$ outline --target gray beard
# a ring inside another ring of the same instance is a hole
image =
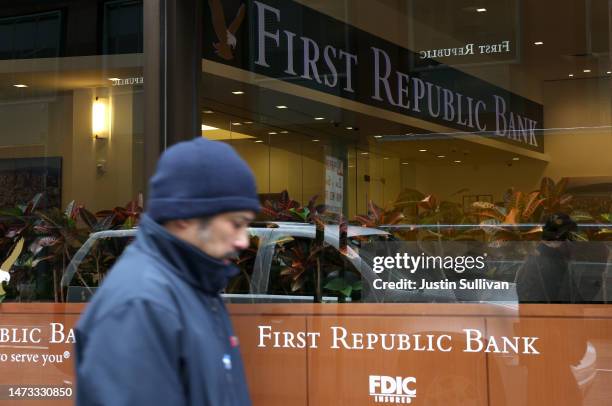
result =
[[[203,244],[206,244],[210,239],[210,230],[207,228],[201,228],[198,234],[198,237]],[[239,255],[239,251],[231,251],[223,256],[223,257],[216,259],[223,260],[233,260],[238,259]]]

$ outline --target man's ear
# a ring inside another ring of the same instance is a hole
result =
[[[192,220],[178,219],[174,221],[176,222],[176,227],[180,229],[187,229],[189,226]]]
[[[185,230],[189,227],[191,220],[179,219],[175,219],[177,220],[171,220],[164,223],[164,227],[172,231],[181,231]]]

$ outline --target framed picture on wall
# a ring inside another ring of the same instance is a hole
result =
[[[605,214],[612,212],[612,176],[592,176],[590,177],[569,177],[567,180],[566,188],[564,193],[571,195],[570,205],[574,210],[587,212],[596,217]]]
[[[464,213],[468,213],[472,211],[472,204],[477,201],[478,201],[478,196],[476,195],[464,195],[463,198],[463,211]]]
[[[478,195],[478,201],[484,202],[493,203],[493,196],[491,195]]]
[[[44,208],[60,208],[61,204],[62,157],[39,157],[33,158],[0,159],[0,207],[13,207],[19,204],[25,204],[38,194],[42,192],[42,198],[39,207]]]

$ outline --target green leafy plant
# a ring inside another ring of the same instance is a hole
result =
[[[109,229],[130,229],[136,226],[143,211],[143,197],[140,193],[137,198],[129,202],[122,207],[118,206],[111,210],[105,210],[99,211],[93,216],[88,211],[83,211],[82,216],[83,219],[92,231],[101,231]],[[88,220],[84,219],[87,215]]]
[[[4,252],[9,253],[11,248],[22,236],[27,236],[32,233],[32,228],[37,218],[33,214],[38,208],[43,194],[37,194],[27,203],[23,205],[18,205],[14,207],[0,209],[0,252]]]
[[[472,204],[473,211],[482,227],[486,241],[500,243],[504,241],[511,241],[532,240],[539,239],[541,234],[541,227],[533,227],[527,230],[516,225],[523,223],[531,223],[535,222],[536,213],[540,210],[544,201],[538,190],[527,194],[510,188],[506,194],[504,207],[488,202],[476,202]]]
[[[22,238],[25,247],[13,263],[11,282],[7,287],[7,293],[19,300],[30,300],[34,298],[45,299],[49,298],[47,292],[51,292],[51,299],[61,303],[65,298],[59,284],[65,268],[75,253],[91,232],[132,227],[136,224],[142,209],[141,204],[142,200],[141,196],[125,206],[92,214],[81,205],[71,201],[63,211],[56,208],[41,208],[42,194],[38,194],[26,204],[0,210],[0,246],[3,252],[8,252]],[[109,241],[98,245],[89,257],[94,257],[98,271],[106,265],[113,263],[120,251],[113,248],[117,243]],[[85,284],[86,283],[78,271],[78,278]]]
[[[5,299],[6,293],[4,289],[3,284],[9,282],[11,278],[10,271],[13,265],[21,253],[23,249],[24,245],[24,239],[20,238],[16,245],[12,249],[8,257],[2,264],[0,267],[0,303]]]
[[[77,270],[76,275],[78,283],[85,287],[96,286],[100,284],[106,273],[122,253],[131,239],[107,238],[109,239],[100,239],[92,248]],[[143,211],[142,204],[142,195],[139,195],[137,199],[132,200],[122,207],[116,207],[111,210],[103,210],[99,211],[94,214],[82,207],[79,210],[79,218],[81,222],[85,227],[87,234],[101,231],[123,229],[129,229],[135,227],[138,223],[140,216]]]
[[[540,195],[543,200],[542,205],[543,209],[541,219],[543,219],[546,215],[560,212],[571,213],[572,209],[571,203],[573,196],[565,192],[569,178],[563,178],[556,183],[550,177],[544,177],[541,182],[539,191]]]
[[[351,266],[347,266],[346,257],[342,255],[332,246],[317,244],[316,240],[305,238],[295,238],[288,236],[276,242],[276,251],[271,270],[271,291],[277,293],[311,295],[314,291],[315,296],[322,295],[324,290],[329,295],[337,296],[342,303],[349,298],[354,298],[362,289],[362,284],[360,276]],[[317,293],[317,285],[322,291]]]
[[[311,198],[306,206],[302,206],[299,202],[291,199],[285,189],[277,200],[267,200],[263,205],[262,212],[263,217],[272,221],[294,221],[314,224],[316,228],[315,240],[308,241],[308,247],[303,247],[301,242],[290,250],[281,245],[280,261],[285,264],[279,275],[284,289],[287,290],[285,286],[288,282],[290,292],[297,292],[303,290],[305,282],[312,276],[315,289],[315,297],[318,301],[322,296],[321,286],[322,274],[319,255],[324,244],[324,222],[325,206],[315,204],[319,196],[315,195]]]
[[[461,189],[451,194],[445,199],[439,199],[436,195],[423,193],[415,189],[404,189],[393,204],[393,209],[401,211],[404,215],[403,223],[414,225],[414,227],[394,231],[394,235],[405,240],[417,240],[440,239],[450,240],[466,238],[473,238],[468,234],[463,234],[466,230],[462,228],[449,227],[449,225],[469,223],[473,221],[470,216],[463,213],[462,205],[451,200],[455,196],[465,193],[468,189]],[[418,227],[420,226],[433,226],[431,227]]]
[[[291,236],[277,242],[277,264],[282,288],[288,293],[307,292],[306,285],[313,285],[315,282],[314,278],[320,265],[319,253],[323,250],[323,246],[317,246],[315,240],[303,239],[294,239]]]
[[[368,213],[364,215],[357,215],[353,221],[359,224],[363,227],[368,227],[373,228],[385,225],[394,225],[400,223],[404,217],[401,211],[395,208],[385,209],[377,206],[371,199],[368,204]]]
[[[333,292],[336,292],[341,295],[344,299],[351,297],[352,293],[357,291],[361,291],[363,287],[363,282],[360,280],[354,281],[350,281],[343,277],[338,276],[328,281],[324,287],[326,289]]]
[[[260,246],[260,238],[253,234],[250,238],[249,247],[241,252],[238,258],[233,261],[238,268],[240,273],[229,281],[228,285],[225,291],[228,293],[250,293],[251,277],[255,266],[255,262]]]
[[[43,260],[47,262],[52,269],[54,298],[56,302],[63,301],[63,296],[59,284],[64,271],[70,260],[78,248],[80,247],[87,237],[86,230],[77,228],[77,220],[82,207],[77,205],[73,201],[69,203],[64,211],[54,208],[45,212],[36,212],[35,214],[38,220],[34,227],[36,237],[29,250],[36,256],[40,254],[44,255]]]
[[[298,202],[290,198],[288,192],[284,190],[278,199],[265,201],[262,207],[261,214],[266,220],[275,221],[292,221],[312,223],[325,212],[325,206],[316,204],[319,195],[312,196],[307,205],[303,206]]]

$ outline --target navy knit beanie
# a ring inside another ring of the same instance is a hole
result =
[[[254,175],[244,160],[226,143],[198,138],[192,140],[178,143],[167,149],[160,157],[155,173],[149,183],[149,194],[146,207],[146,211],[150,217],[158,223],[176,219],[186,219],[212,216],[220,213],[234,211],[249,211],[258,212],[260,208]]]

